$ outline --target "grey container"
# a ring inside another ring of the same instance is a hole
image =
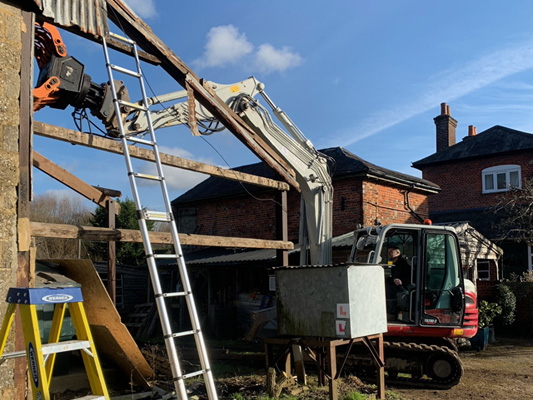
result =
[[[320,267],[293,267],[276,269],[277,315],[279,335],[336,338],[354,338],[387,332],[385,284],[383,268],[379,265],[357,264]]]

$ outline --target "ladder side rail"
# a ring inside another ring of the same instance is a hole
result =
[[[48,340],[48,343],[55,343],[59,342],[66,308],[66,303],[59,303],[54,305],[54,311],[51,328]],[[56,357],[55,353],[49,355],[48,359],[46,361],[46,372],[49,382],[51,379]]]
[[[139,214],[138,219],[139,224],[147,258],[146,258],[154,292],[156,305],[159,313],[166,346],[173,375],[176,389],[180,399],[187,400],[187,393],[180,365],[176,345],[172,337],[172,330],[170,325],[168,313],[160,282],[159,275],[152,248],[145,219],[141,217],[142,205],[139,198],[131,158],[129,154],[127,138],[124,132],[124,127],[121,118],[117,118],[128,174],[136,208]],[[113,80],[113,75],[106,43],[104,38],[104,49],[106,61],[106,65],[112,90],[116,116],[120,115],[120,106],[116,97],[116,93]],[[152,128],[150,133],[154,148],[154,154],[157,161],[158,153]],[[138,64],[138,56],[136,52],[136,46],[133,44],[134,55]],[[146,107],[146,97],[143,91],[143,102]],[[142,88],[142,79],[139,80]],[[149,111],[146,114],[149,119]]]
[[[12,303],[9,303],[6,309],[6,312],[2,324],[0,331],[0,360],[4,352],[5,346],[10,329],[15,315],[16,304]]]
[[[80,351],[91,389],[93,395],[98,395],[105,396],[106,399],[109,399],[109,394],[106,387],[103,373],[95,347],[94,341],[89,327],[89,323],[82,303],[80,302],[68,303],[70,315],[78,340],[85,340],[89,342],[90,346],[90,355],[85,351]]]
[[[207,353],[198,315],[187,270],[182,251],[176,224],[172,209],[159,152],[156,139],[150,112],[146,112],[146,115],[151,139],[154,144],[154,153],[158,174],[161,178],[160,183],[166,210],[171,217],[171,229],[175,251],[177,258],[181,280],[184,289],[187,294],[185,297],[193,330],[195,331],[194,337],[199,354],[200,362],[210,399],[216,399],[215,385],[207,355]],[[144,107],[149,110],[145,86],[143,79],[139,79]],[[133,48],[138,72],[142,78],[142,72],[136,46],[134,44]],[[154,264],[156,262],[152,257]],[[163,303],[166,300],[162,298]]]

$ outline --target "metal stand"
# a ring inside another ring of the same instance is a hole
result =
[[[329,400],[338,400],[337,380],[342,372],[348,356],[354,343],[361,342],[367,347],[377,368],[377,399],[385,399],[383,335],[379,334],[360,338],[348,339],[293,338],[268,338],[264,340],[267,369],[281,364],[288,376],[292,376],[291,359],[291,353],[295,361],[295,367],[299,382],[303,382],[305,378],[305,372],[298,352],[299,348],[318,366],[318,382],[320,386],[324,386],[327,377],[329,388]],[[337,350],[338,346],[348,346],[344,357],[339,364],[337,357]],[[277,356],[274,359],[274,346],[282,346]],[[375,346],[371,341],[376,341]]]

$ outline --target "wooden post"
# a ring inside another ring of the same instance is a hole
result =
[[[338,400],[337,380],[336,379],[337,370],[336,349],[336,344],[333,343],[333,341],[328,341],[327,354],[327,360],[329,375],[330,375],[329,380],[329,400]]]
[[[288,212],[287,191],[277,191],[276,194],[276,202],[279,204],[276,204],[276,239],[284,241],[288,241]],[[276,261],[277,266],[289,266],[288,254],[288,250],[277,250],[276,255],[277,260]]]
[[[107,274],[108,278],[107,285],[107,290],[112,301],[115,306],[116,304],[116,243],[113,239],[108,242],[108,269]],[[110,198],[107,202],[108,226],[111,230],[116,228],[116,220],[115,218],[116,202]]]
[[[292,344],[292,350],[294,361],[295,372],[298,379],[298,384],[303,385],[307,385],[307,376],[305,370],[302,348],[300,344]]]
[[[383,400],[386,398],[385,389],[385,372],[384,365],[385,361],[384,356],[384,352],[383,335],[379,333],[378,342],[378,350],[379,358],[383,364],[381,366],[377,365],[377,398]]]
[[[20,84],[19,145],[19,174],[17,204],[18,265],[16,273],[17,287],[29,287],[29,277],[36,266],[32,265],[30,247],[31,242],[30,233],[30,202],[32,195],[31,191],[32,169],[32,142],[33,120],[32,97],[33,89],[34,37],[33,33],[34,19],[34,13],[22,11],[21,52]],[[25,358],[16,358],[13,372],[14,384],[13,398],[26,398],[27,362]],[[16,317],[15,330],[15,351],[25,350],[25,344],[19,312]]]

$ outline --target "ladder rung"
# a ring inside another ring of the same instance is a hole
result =
[[[167,292],[169,293],[164,293],[159,296],[166,297],[178,297],[187,296],[188,294],[188,292]]]
[[[129,141],[136,143],[150,146],[154,146],[156,143],[152,141],[142,139],[132,136],[126,136],[126,139]]]
[[[42,350],[43,356],[48,356],[46,355],[52,354],[70,351],[79,350],[89,349],[90,345],[89,341],[73,340],[65,341],[54,343],[42,344]],[[4,359],[9,359],[21,357],[26,355],[26,350],[12,352],[8,353],[4,353],[1,358]]]
[[[118,40],[122,41],[131,45],[134,45],[135,43],[134,41],[126,37],[110,32],[109,31],[109,36],[117,40]]]
[[[4,353],[1,358],[2,362],[5,360],[15,358],[26,356],[26,351],[24,350],[20,351],[12,352],[8,353]]]
[[[142,214],[143,214],[144,219],[148,220],[159,221],[171,221],[171,219],[170,214],[166,212],[156,211],[143,210]]]
[[[176,333],[172,333],[170,336],[173,338],[183,337],[186,336],[193,335],[197,333],[195,330],[189,330],[191,331],[187,331]]]
[[[122,100],[115,100],[117,101],[119,105],[131,108],[137,110],[146,112],[149,109],[145,107],[145,106],[130,102]]]
[[[54,343],[43,344],[42,347],[43,355],[53,354],[58,353],[76,350],[90,349],[90,342],[85,340],[69,340],[71,341],[66,341]]]
[[[140,173],[134,172],[131,174],[137,178],[145,179],[149,180],[162,181],[163,178],[160,176],[151,175]]]
[[[112,64],[110,64],[109,67],[118,72],[122,73],[135,77],[140,78],[142,75],[139,73],[122,67]]]
[[[153,254],[153,257],[156,259],[176,259],[181,257],[175,254]]]
[[[202,374],[206,371],[202,370],[200,370],[191,373],[182,375],[182,379],[188,379]]]

